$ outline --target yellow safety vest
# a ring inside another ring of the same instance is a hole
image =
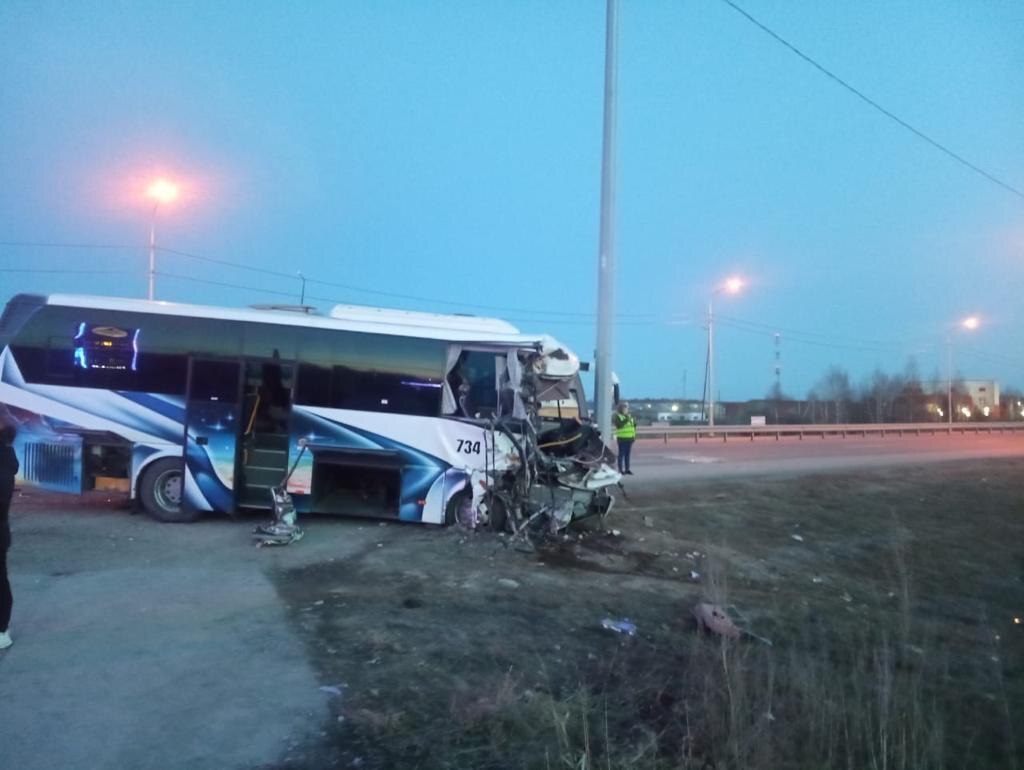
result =
[[[614,435],[618,439],[636,439],[636,419],[631,415],[619,413],[614,413],[613,418]]]

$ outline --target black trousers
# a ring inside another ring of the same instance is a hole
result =
[[[9,484],[0,481],[0,632],[8,631],[13,603],[13,597],[7,571],[7,563],[6,558],[11,542],[11,536],[9,526],[9,510],[11,498],[13,491],[13,483]]]
[[[6,557],[10,542],[9,532],[4,527],[0,534],[0,632],[5,632],[9,627],[13,604],[13,597],[7,572]]]

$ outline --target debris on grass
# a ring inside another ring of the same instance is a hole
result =
[[[636,625],[627,619],[616,620],[609,618],[604,618],[601,623],[602,628],[627,635],[631,637],[635,636],[637,631]]]
[[[740,630],[730,618],[722,607],[711,603],[701,602],[694,607],[692,612],[697,622],[698,631],[702,632],[707,631],[732,639],[737,639],[740,635]]]
[[[519,588],[519,582],[515,580],[507,578],[499,578],[498,582],[501,586],[512,589],[516,589]]]
[[[800,542],[804,542],[804,537],[798,534],[792,534],[791,537],[794,541]]]

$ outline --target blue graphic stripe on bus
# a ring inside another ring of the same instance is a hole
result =
[[[293,440],[305,438],[314,444],[325,444],[347,449],[391,450],[399,455],[402,465],[402,485],[399,497],[399,519],[417,521],[422,520],[422,507],[418,502],[425,499],[432,485],[449,466],[441,460],[402,443],[368,431],[339,423],[309,412],[301,408],[294,408],[293,413]]]
[[[170,396],[155,394],[121,391],[116,391],[120,396],[184,426],[185,410],[183,399]]]
[[[212,510],[220,512],[232,512],[234,508],[234,499],[233,492],[225,487],[215,471],[210,457],[203,451],[203,447],[197,446],[190,441],[187,449],[188,467],[200,491]]]
[[[25,385],[23,377],[14,360],[9,348],[4,348],[0,353],[0,382],[12,385],[19,388]]]
[[[237,432],[235,405],[212,402],[192,402],[189,407],[185,454],[187,466],[203,495],[216,511],[229,512],[234,510],[234,485]]]

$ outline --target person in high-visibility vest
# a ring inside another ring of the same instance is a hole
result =
[[[629,412],[629,404],[623,401],[618,404],[617,409],[612,418],[612,424],[618,447],[618,469],[621,474],[632,475],[630,464],[632,446],[636,438],[636,420]]]

